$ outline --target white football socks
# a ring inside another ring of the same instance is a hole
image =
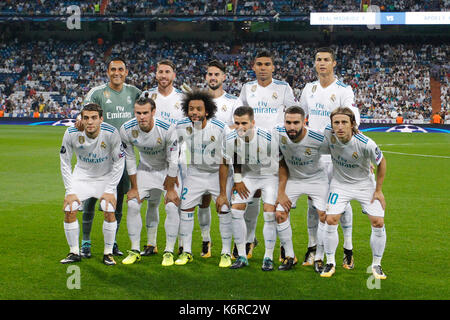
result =
[[[335,258],[335,254],[337,246],[338,246],[339,238],[337,228],[338,230],[338,224],[334,225],[329,225],[327,222],[326,224],[324,242],[324,248],[327,259],[327,264],[331,264],[336,265]]]
[[[211,219],[211,211],[209,206],[205,208],[202,208],[198,207],[198,219],[201,232],[202,240],[203,241],[211,241],[210,233]]]
[[[111,254],[112,254],[113,247],[117,228],[117,221],[109,222],[108,222],[104,220],[103,225],[104,245],[104,255]]]
[[[172,202],[170,202],[165,206],[166,214],[166,219],[164,224],[166,233],[166,246],[165,251],[174,253],[173,252],[178,233],[180,221],[180,216],[178,207]]]
[[[136,199],[132,199],[127,202],[127,227],[128,233],[131,243],[131,249],[134,250],[140,251],[140,239],[142,227],[142,219],[140,213],[141,209],[141,205]]]
[[[381,265],[381,260],[384,252],[386,241],[386,235],[385,226],[378,228],[372,226],[372,231],[370,239],[370,245],[372,250],[373,256],[373,260],[372,265]]]
[[[76,221],[75,221],[71,223],[64,222],[64,229],[66,237],[70,250],[70,252],[78,255],[80,254],[79,243],[79,224],[77,219]]]

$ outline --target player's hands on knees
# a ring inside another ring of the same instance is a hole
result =
[[[172,188],[172,189],[167,191],[165,198],[165,204],[168,204],[169,202],[173,202],[178,208],[180,204],[180,199],[176,191]]]
[[[277,223],[279,224],[284,222],[288,219],[289,213],[285,211],[276,211],[275,215]]]
[[[222,208],[225,204],[228,208],[229,210],[230,206],[227,196],[226,195],[226,194],[221,194],[217,197],[216,202],[216,211],[219,212],[217,213],[222,212]]]
[[[138,189],[136,188],[131,188],[127,193],[127,201],[134,199],[135,199],[139,202],[137,203],[141,203],[140,197],[139,196]]]
[[[247,199],[250,193],[250,192],[247,188],[244,182],[240,182],[238,183],[234,183],[234,190],[237,191],[237,192],[242,199]]]
[[[63,205],[63,211],[65,212],[72,212],[72,205],[74,202],[78,202],[78,205],[81,205],[81,201],[79,199],[76,194],[70,194],[65,197]],[[67,206],[69,206],[70,210],[68,211],[66,209]]]
[[[163,186],[164,190],[169,190],[171,187],[177,185],[175,186],[179,187],[179,184],[178,177],[174,177],[166,176],[165,181],[164,179]]]
[[[379,200],[383,209],[384,210],[385,210],[386,204],[385,198],[384,197],[384,193],[383,195],[382,191],[375,191],[372,198],[371,202],[372,204],[375,200]]]
[[[284,193],[279,193],[277,198],[275,208],[278,204],[282,206],[285,212],[289,212],[292,206],[292,203],[288,196],[283,192]]]
[[[114,194],[108,193],[104,193],[99,200],[101,205],[103,199],[106,203],[105,206],[104,211],[109,211],[107,212],[115,211],[116,205],[116,199]]]

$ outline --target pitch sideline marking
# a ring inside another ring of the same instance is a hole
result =
[[[446,156],[432,155],[414,154],[409,153],[405,153],[390,151],[384,151],[384,150],[381,152],[386,153],[398,154],[402,155],[415,156],[427,157],[440,158],[450,159],[450,156]]]

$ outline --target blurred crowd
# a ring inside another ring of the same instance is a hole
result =
[[[314,67],[314,47],[296,42],[253,42],[240,45],[218,42],[123,42],[112,44],[106,42],[100,45],[96,42],[76,42],[52,41],[24,43],[17,41],[0,44],[0,107],[8,113],[26,114],[35,111],[64,116],[76,114],[81,107],[83,98],[91,88],[107,82],[106,63],[108,56],[121,56],[128,62],[129,74],[127,81],[143,90],[155,87],[155,68],[158,60],[169,59],[175,62],[177,75],[174,86],[179,88],[184,82],[190,86],[205,87],[205,66],[209,60],[218,59],[227,65],[226,91],[238,96],[243,83],[254,80],[254,74],[251,68],[255,53],[260,49],[267,49],[274,54],[276,68],[274,78],[289,82],[298,99],[305,84],[316,79]],[[444,117],[450,108],[449,81],[448,45],[417,44],[413,45],[366,45],[346,44],[332,47],[337,56],[336,76],[353,88],[357,105],[363,117],[382,119],[392,118],[396,114],[402,114],[404,119],[426,119],[431,117],[431,94],[430,79],[434,76],[441,84],[441,107]]]
[[[258,0],[251,1],[247,0],[157,0],[144,1],[130,0],[113,0],[103,1],[107,5],[101,10],[102,0],[75,0],[71,1],[41,0],[28,1],[22,0],[1,0],[0,5],[0,13],[7,14],[40,15],[66,15],[68,5],[79,5],[82,14],[131,15],[222,15],[230,14],[245,15],[272,15],[278,13],[295,15],[313,12],[332,12],[361,11],[361,0],[272,0],[268,1]],[[372,0],[370,5],[377,5],[381,11],[390,12],[413,11],[448,11],[450,7],[450,0]]]

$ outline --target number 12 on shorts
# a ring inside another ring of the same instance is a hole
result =
[[[186,200],[185,195],[187,194],[188,190],[186,187],[185,188],[184,187],[182,191],[181,198],[182,200]]]
[[[333,204],[336,204],[336,202],[338,198],[338,194],[336,193],[329,193],[329,197],[328,198],[327,203],[335,205]]]

